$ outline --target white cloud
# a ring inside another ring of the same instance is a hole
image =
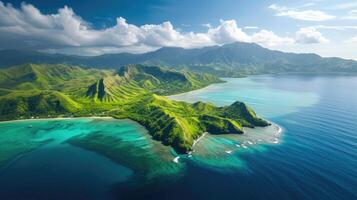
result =
[[[102,29],[94,29],[70,8],[66,7],[59,9],[57,13],[51,14],[43,14],[31,4],[22,3],[20,8],[15,8],[10,4],[5,4],[0,1],[0,49],[13,48],[23,48],[34,49],[43,51],[76,54],[100,54],[114,52],[129,52],[140,53],[154,50],[165,46],[189,48],[193,48],[216,45],[221,45],[237,41],[248,42],[253,42],[268,47],[283,45],[290,45],[298,42],[301,43],[323,42],[328,41],[318,31],[314,30],[305,31],[301,30],[298,33],[296,38],[278,36],[273,32],[269,30],[261,30],[251,34],[247,34],[243,29],[248,29],[255,30],[259,27],[248,26],[244,28],[240,28],[235,20],[220,20],[219,25],[215,26],[207,24],[207,32],[183,32],[173,26],[172,22],[164,22],[160,24],[146,24],[141,26],[137,26],[129,23],[122,17],[117,18],[115,25],[111,27]]]
[[[302,10],[280,6],[276,4],[273,4],[268,7],[276,12],[276,16],[284,16],[299,20],[310,21],[323,21],[330,20],[335,18],[335,16],[331,15],[328,14],[322,11],[316,10]]]
[[[340,31],[351,30],[357,30],[357,26],[340,25],[339,25],[316,25],[318,26],[313,26],[317,29],[325,29],[336,30]]]
[[[230,43],[237,41],[249,42],[250,38],[247,34],[243,32],[241,28],[238,27],[235,20],[229,20],[223,21],[225,20],[220,20],[220,24],[218,27],[214,28],[210,28],[207,33],[208,36],[219,44]]]
[[[252,42],[253,42],[264,45],[264,46],[268,46],[268,47],[280,45],[292,44],[294,43],[294,39],[286,37],[280,37],[276,35],[271,31],[265,30],[260,30],[262,31],[253,34],[252,37]]]
[[[165,22],[161,24],[148,24],[141,26],[132,25],[127,23],[125,19],[120,17],[118,18],[115,26],[105,29],[96,30],[91,28],[89,24],[74,13],[72,9],[68,7],[60,8],[57,13],[47,15],[43,14],[36,8],[30,4],[22,3],[20,9],[16,9],[10,4],[5,4],[0,1],[0,46],[3,48],[12,48],[18,44],[31,46],[34,48],[41,48],[44,46],[51,49],[63,47],[63,48],[74,47],[88,48],[99,47],[113,47],[129,49],[134,46],[141,47],[147,47],[177,46],[190,48],[205,45],[213,45],[220,42],[212,39],[209,34],[191,33],[182,33],[175,29],[170,22]],[[229,35],[229,31],[235,31],[236,27],[230,27],[224,24],[228,22],[222,22],[221,25],[213,29],[209,29],[211,32],[220,31],[221,37],[218,33],[213,36],[217,38],[220,36],[222,40]],[[239,34],[234,38],[239,41]]]
[[[329,40],[322,36],[322,34],[313,27],[304,27],[306,28],[301,28],[300,30],[296,32],[296,38],[295,36],[296,43],[305,44],[324,43],[328,43],[329,41]]]
[[[213,26],[209,23],[204,23],[206,24],[200,24],[204,27],[211,28]]]
[[[259,29],[259,27],[255,26],[247,26],[243,27],[243,29]]]

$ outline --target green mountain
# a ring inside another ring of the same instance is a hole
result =
[[[324,58],[314,54],[306,54],[286,53],[267,49],[253,43],[237,42],[220,46],[207,47],[198,49],[188,49],[169,47],[165,47],[152,52],[141,54],[119,53],[121,54],[108,54],[97,56],[76,56],[56,54],[50,54],[26,51],[8,50],[0,51],[0,66],[4,67],[31,62],[32,63],[46,63],[59,64],[57,63],[76,65],[99,68],[116,68],[130,64],[142,64],[149,65],[166,66],[177,69],[183,69],[194,72],[202,72],[209,73],[225,77],[236,77],[253,74],[274,73],[292,73],[296,72],[309,73],[319,73],[342,72],[357,73],[357,62],[353,60],[349,60],[338,58]]]
[[[147,128],[152,136],[166,145],[170,145],[179,153],[185,153],[192,150],[193,142],[206,131],[214,134],[237,133],[243,133],[242,127],[266,126],[270,123],[257,117],[254,111],[241,102],[236,102],[230,106],[222,107],[217,107],[211,104],[199,102],[192,104],[170,100],[162,95],[169,95],[201,88],[213,83],[220,83],[222,81],[213,75],[170,70],[154,66],[138,65],[128,65],[117,70],[106,70],[92,69],[63,65],[45,65],[27,64],[0,70],[0,119],[5,120],[38,117],[75,116],[112,116],[118,118],[129,118],[138,122]]]

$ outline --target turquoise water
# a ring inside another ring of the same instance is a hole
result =
[[[171,97],[175,99],[189,101],[208,101],[220,105],[227,105],[237,100],[246,102],[262,116],[284,128],[282,134],[277,136],[272,131],[255,129],[249,134],[238,137],[234,135],[217,136],[205,135],[195,146],[196,151],[190,157],[181,157],[177,163],[171,161],[176,155],[169,149],[150,139],[145,130],[137,123],[127,120],[119,121],[113,120],[85,119],[50,121],[33,121],[4,123],[0,124],[0,149],[9,152],[23,152],[0,169],[0,199],[71,199],[349,199],[357,199],[357,76],[329,75],[286,75],[272,76],[256,76],[240,79],[227,79],[226,83],[213,85],[200,90]],[[114,162],[98,154],[67,144],[67,139],[98,133],[117,136],[122,142],[118,148],[123,155],[137,156],[132,162],[142,165],[148,174],[141,176],[126,162]],[[25,154],[24,149],[37,149]],[[10,149],[16,144],[19,149]],[[22,144],[22,140],[32,142]],[[0,152],[0,158],[4,155]]]
[[[146,171],[145,178],[173,173],[179,170],[179,166],[171,161],[174,157],[170,154],[171,149],[163,146],[158,142],[151,140],[145,129],[135,122],[128,120],[119,120],[108,118],[80,118],[76,119],[29,120],[0,123],[0,151],[0,158],[3,162],[0,166],[0,199],[113,199],[111,192],[112,185],[136,179],[137,172],[130,168],[132,163],[120,164],[96,153],[71,145],[67,141],[73,138],[79,138],[98,133],[105,135],[114,136],[120,140],[121,150],[120,154],[129,155],[136,158],[135,162],[143,162],[150,158],[151,163],[163,163],[154,168],[150,165],[141,167]],[[130,154],[134,150],[136,155]]]
[[[276,77],[268,76],[256,76],[252,77],[239,79],[229,78],[224,79],[226,83],[212,85],[200,90],[177,95],[170,96],[171,99],[189,102],[201,101],[214,103],[215,105],[222,106],[231,104],[236,101],[240,101],[248,103],[258,114],[264,117],[269,118],[286,115],[287,114],[298,111],[299,108],[310,106],[319,101],[319,95],[303,88],[296,88],[292,91],[283,89],[284,85],[277,85],[276,81]],[[290,83],[292,85],[298,84],[299,78],[290,77],[283,84],[288,88]],[[319,88],[318,80],[317,82],[311,83],[312,87]]]
[[[227,83],[216,85],[200,90],[172,97],[179,100],[194,101],[198,100],[211,102],[221,105],[227,105],[236,100],[247,102],[251,106],[261,115],[283,127],[284,131],[281,137],[281,142],[277,145],[259,145],[257,150],[250,150],[246,153],[238,153],[233,156],[239,159],[239,165],[245,166],[238,170],[233,171],[210,169],[192,163],[192,167],[188,167],[187,178],[167,189],[168,191],[181,188],[192,191],[177,198],[234,199],[357,199],[357,193],[357,76],[323,75],[278,75],[276,76],[255,76],[242,79],[226,79]],[[146,188],[142,188],[143,191],[150,193]]]

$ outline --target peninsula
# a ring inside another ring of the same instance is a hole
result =
[[[26,64],[0,70],[0,120],[7,120],[35,118],[50,118],[62,116],[84,117],[89,116],[110,116],[116,118],[129,118],[145,126],[154,139],[161,141],[165,145],[169,145],[178,153],[183,154],[191,151],[195,140],[205,132],[213,134],[243,134],[243,127],[270,126],[268,122],[258,117],[252,109],[242,102],[236,102],[229,106],[219,107],[209,103],[197,102],[192,104],[168,99],[165,95],[170,95],[202,88],[210,84],[222,82],[218,77],[208,74],[173,70],[155,66],[139,65],[127,65],[117,69],[105,70],[76,67],[78,66],[39,64]],[[78,144],[85,147],[87,138],[83,138]],[[95,140],[101,140],[98,136]]]

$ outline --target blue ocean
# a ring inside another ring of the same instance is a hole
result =
[[[283,130],[276,141],[248,146],[244,148],[238,148],[238,141],[229,137],[214,137],[208,136],[202,139],[197,148],[211,156],[198,155],[190,157],[180,157],[176,163],[171,160],[177,156],[169,147],[164,147],[156,141],[151,140],[143,127],[129,120],[99,119],[88,118],[53,120],[31,120],[0,123],[0,150],[0,196],[0,200],[27,199],[81,199],[85,200],[96,199],[252,199],[357,199],[357,76],[329,74],[321,75],[295,74],[293,75],[265,75],[236,79],[226,79],[225,83],[215,84],[199,90],[169,97],[176,100],[192,102],[198,101],[211,102],[220,106],[228,105],[236,101],[246,102],[261,116],[280,126]],[[118,136],[123,144],[119,145],[126,160],[115,162],[99,154],[72,145],[66,142],[69,138],[78,137],[98,131]],[[138,169],[131,166],[143,166]]]

